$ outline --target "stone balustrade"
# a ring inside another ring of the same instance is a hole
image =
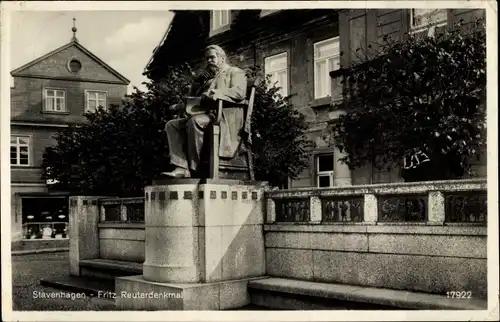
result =
[[[460,289],[469,291],[477,299],[487,299],[487,183],[485,179],[347,186],[332,188],[308,188],[266,191],[266,225],[264,225],[266,254],[266,274],[273,277],[329,283],[366,286],[431,293],[445,295],[450,290]]]
[[[334,224],[347,223],[351,224],[400,223],[410,223],[432,225],[438,225],[458,223],[485,225],[487,221],[487,184],[486,179],[470,179],[466,180],[457,180],[422,182],[347,186],[330,188],[297,188],[289,190],[275,190],[266,192],[267,204],[267,223],[282,223],[286,222],[301,223]]]

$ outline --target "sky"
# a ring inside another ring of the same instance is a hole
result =
[[[142,73],[151,56],[154,49],[159,44],[167,29],[173,16],[172,12],[165,10],[159,11],[37,11],[13,12],[11,18],[11,71],[71,41],[72,36],[73,18],[76,18],[77,36],[78,42],[114,69],[130,80],[129,93],[136,86],[141,89],[145,87],[140,84],[148,79]]]

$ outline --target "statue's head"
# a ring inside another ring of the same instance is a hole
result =
[[[215,45],[209,45],[205,50],[205,56],[207,63],[207,69],[212,72],[217,72],[222,66],[226,64],[226,54],[223,49],[219,46]]]

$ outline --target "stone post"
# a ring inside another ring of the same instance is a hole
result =
[[[274,199],[267,197],[265,203],[266,201],[266,222],[267,224],[271,224],[275,222],[276,220],[276,207]]]
[[[428,195],[428,224],[433,225],[442,225],[445,221],[445,199],[443,193],[439,191],[430,191]]]
[[[319,197],[315,196],[311,196],[310,199],[310,222],[313,223],[321,223],[322,219],[322,205],[321,200]]]
[[[368,224],[375,224],[378,220],[378,206],[377,197],[373,194],[365,194],[364,197],[364,222]]]
[[[70,271],[70,275],[76,276],[80,276],[80,271],[79,264],[80,260],[99,258],[99,242],[98,227],[100,211],[99,210],[98,199],[105,197],[71,196],[69,197],[69,249]]]

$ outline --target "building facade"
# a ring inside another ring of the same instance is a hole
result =
[[[462,19],[469,22],[486,15],[483,9],[377,9],[357,10],[352,9],[334,10],[312,9],[308,10],[254,10],[176,11],[170,26],[146,67],[145,74],[154,81],[160,80],[166,73],[168,67],[186,61],[196,68],[203,62],[203,49],[210,44],[220,45],[227,53],[230,63],[242,68],[258,65],[282,87],[282,95],[295,94],[291,100],[293,106],[306,115],[309,126],[308,134],[317,144],[310,156],[310,167],[288,185],[292,187],[303,187],[316,186],[325,187],[355,184],[383,183],[402,181],[399,168],[384,173],[370,166],[350,171],[347,166],[338,161],[343,154],[322,137],[326,122],[337,117],[341,111],[332,111],[331,105],[342,100],[343,90],[341,83],[330,76],[330,72],[356,64],[358,47],[364,52],[371,48],[368,44],[379,43],[386,35],[395,40],[401,39],[409,33],[434,32]],[[485,174],[485,163],[482,159],[477,166],[480,174]]]
[[[94,110],[99,106],[107,107],[113,104],[119,104],[126,94],[129,80],[113,69],[80,44],[74,36],[69,43],[12,71],[13,84],[11,84],[11,146],[10,150],[11,176],[12,241],[67,239],[68,207],[68,192],[54,190],[51,186],[51,182],[47,182],[42,179],[43,170],[41,167],[45,148],[56,144],[54,135],[71,125],[77,125],[83,122],[85,112]]]

